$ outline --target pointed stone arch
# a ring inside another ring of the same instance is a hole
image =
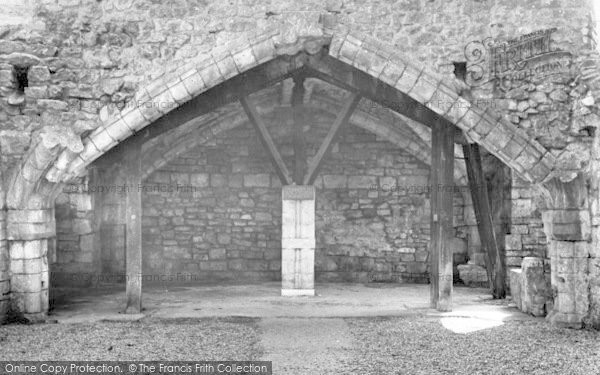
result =
[[[285,43],[288,36],[277,30],[268,30],[252,36],[245,36],[156,79],[138,90],[133,100],[118,114],[101,125],[80,142],[75,135],[61,129],[63,134],[42,136],[25,157],[23,163],[17,168],[9,188],[7,199],[10,208],[17,208],[46,180],[51,183],[62,183],[82,173],[86,166],[127,138],[144,129],[158,119],[195,97],[228,80],[279,56],[290,56],[302,51],[315,55],[325,46],[331,58],[342,62],[371,77],[388,85],[456,125],[474,142],[480,144],[526,180],[533,183],[542,181],[548,177],[554,165],[554,157],[538,142],[529,138],[525,132],[502,118],[492,111],[480,109],[458,94],[449,85],[425,70],[406,61],[390,47],[369,36],[341,28],[331,29],[323,28],[317,36],[313,28],[310,35],[298,35],[292,43]]]
[[[431,73],[407,61],[391,46],[384,44],[369,36],[340,27],[316,26],[312,25],[304,30],[286,30],[268,29],[252,35],[246,35],[197,58],[174,70],[168,72],[141,88],[123,110],[103,122],[83,139],[66,124],[47,127],[37,136],[20,164],[15,167],[7,190],[7,235],[12,254],[18,251],[34,254],[42,275],[27,276],[40,278],[46,289],[36,286],[30,289],[27,283],[13,283],[12,290],[17,310],[31,315],[44,314],[48,306],[48,270],[46,256],[50,240],[55,234],[53,202],[61,187],[70,180],[83,174],[88,165],[118,145],[156,126],[157,121],[172,112],[178,112],[191,103],[198,104],[203,95],[236,80],[240,81],[251,71],[274,61],[274,73],[262,76],[265,86],[284,79],[296,70],[307,67],[320,76],[345,84],[348,88],[361,89],[361,83],[369,82],[373,84],[371,92],[364,92],[370,99],[401,113],[407,109],[414,116],[438,116],[464,132],[470,141],[480,144],[526,180],[532,183],[539,183],[549,179],[555,163],[554,157],[538,142],[528,137],[526,133],[491,110],[482,110],[461,96],[448,84]],[[349,68],[345,77],[326,65],[327,61]],[[386,101],[383,93],[392,93],[394,99],[403,98],[403,103]]]

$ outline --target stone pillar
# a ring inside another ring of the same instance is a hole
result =
[[[282,187],[282,296],[314,296],[314,265],[316,240],[315,235],[315,186],[299,186],[293,185]]]
[[[550,193],[550,207],[542,212],[542,218],[545,232],[548,242],[548,248],[551,266],[551,284],[554,297],[554,307],[547,319],[557,325],[575,328],[581,328],[590,312],[590,283],[589,262],[591,251],[591,223],[588,199],[587,185],[583,177],[579,176],[569,182],[562,182],[556,179],[550,181],[545,184]]]
[[[590,253],[590,246],[591,232],[589,211],[585,210],[568,209],[558,210],[545,210],[542,215],[545,231],[548,238],[548,242],[551,267],[551,283],[554,295],[554,308],[547,318],[552,322],[558,325],[581,329],[584,319],[588,314],[590,308],[589,293],[589,278],[588,265]]]
[[[7,217],[7,226],[8,244],[10,257],[11,289],[11,310],[17,313],[21,313],[27,318],[33,321],[45,319],[49,306],[48,292],[49,288],[48,251],[48,241],[54,241],[55,229],[54,209],[40,206],[35,204],[36,200],[32,199],[29,206],[36,208],[19,210],[8,210]]]

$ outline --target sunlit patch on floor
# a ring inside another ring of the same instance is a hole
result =
[[[442,318],[441,323],[445,328],[455,333],[459,333],[464,334],[486,329],[492,328],[500,326],[504,324],[502,321],[487,320],[478,318],[470,317],[449,317],[447,318]]]
[[[453,332],[464,334],[492,328],[500,326],[504,324],[503,321],[512,315],[508,311],[504,311],[490,306],[486,309],[481,307],[460,309],[460,310],[443,314],[439,322],[447,329]]]

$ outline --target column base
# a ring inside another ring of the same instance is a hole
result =
[[[48,317],[46,312],[41,312],[39,313],[24,313],[23,316],[26,319],[31,323],[45,323],[48,321]]]
[[[281,295],[284,296],[315,296],[315,290],[313,289],[281,289]]]

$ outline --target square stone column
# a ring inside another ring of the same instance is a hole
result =
[[[302,186],[290,185],[282,187],[282,296],[314,296],[314,265],[316,240],[315,235],[315,186]]]

